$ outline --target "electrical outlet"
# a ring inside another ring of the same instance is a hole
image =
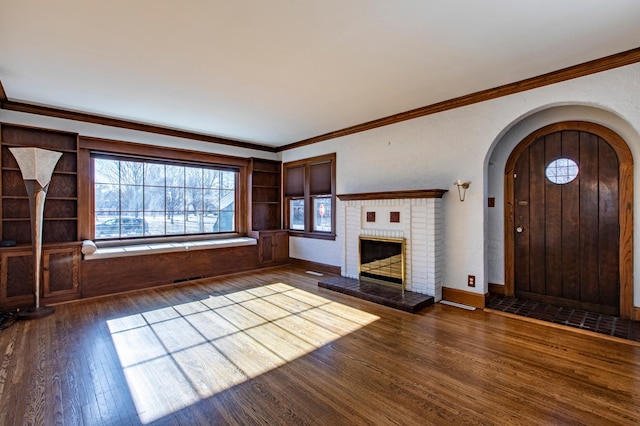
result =
[[[471,287],[475,287],[475,283],[476,277],[473,275],[468,275],[468,286]]]

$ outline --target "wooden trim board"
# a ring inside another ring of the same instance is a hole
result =
[[[478,308],[484,308],[489,297],[489,293],[482,294],[478,293],[470,292],[453,288],[443,287],[442,290],[442,298],[445,300],[471,306]]]
[[[337,275],[341,275],[341,267],[314,262],[311,261],[293,258],[289,258],[289,264],[295,267],[315,272]]]

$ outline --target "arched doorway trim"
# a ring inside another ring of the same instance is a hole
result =
[[[616,153],[619,161],[619,255],[620,285],[620,316],[626,318],[634,318],[633,295],[633,160],[631,152],[625,141],[615,132],[603,126],[593,123],[581,121],[566,121],[545,126],[535,131],[523,139],[512,151],[505,165],[504,185],[505,243],[505,294],[511,297],[514,293],[515,269],[514,212],[514,181],[513,177],[516,163],[522,152],[537,139],[548,134],[560,131],[573,130],[589,132],[598,136],[607,141]]]

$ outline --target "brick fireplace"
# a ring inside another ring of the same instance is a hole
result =
[[[446,190],[413,190],[404,191],[337,195],[343,203],[345,222],[344,262],[342,266],[343,276],[350,278],[358,279],[360,266],[359,241],[361,237],[375,237],[385,239],[396,239],[404,241],[405,290],[433,296],[436,302],[442,299],[442,282],[444,267],[442,197]]]

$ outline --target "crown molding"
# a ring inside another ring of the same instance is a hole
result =
[[[461,107],[518,93],[589,75],[640,62],[640,47],[630,50],[541,75],[444,101],[349,127],[279,147],[278,151],[284,151],[340,137],[373,129]]]
[[[269,146],[233,140],[154,125],[140,123],[122,119],[112,118],[91,114],[13,101],[9,101],[0,80],[0,108],[9,110],[110,126],[200,141],[268,152],[276,153],[397,123],[518,93],[632,64],[640,62],[640,47],[623,52],[562,69],[527,79],[466,95],[349,127],[278,147]]]
[[[72,111],[7,100],[5,95],[5,98],[0,97],[0,108],[7,110],[47,116],[121,128],[152,133],[181,138],[225,145],[268,152],[278,152],[278,148],[269,146],[238,141],[186,131],[178,130],[160,126],[140,123],[122,119],[112,118],[86,113]],[[4,90],[0,90],[0,95],[4,94]]]

